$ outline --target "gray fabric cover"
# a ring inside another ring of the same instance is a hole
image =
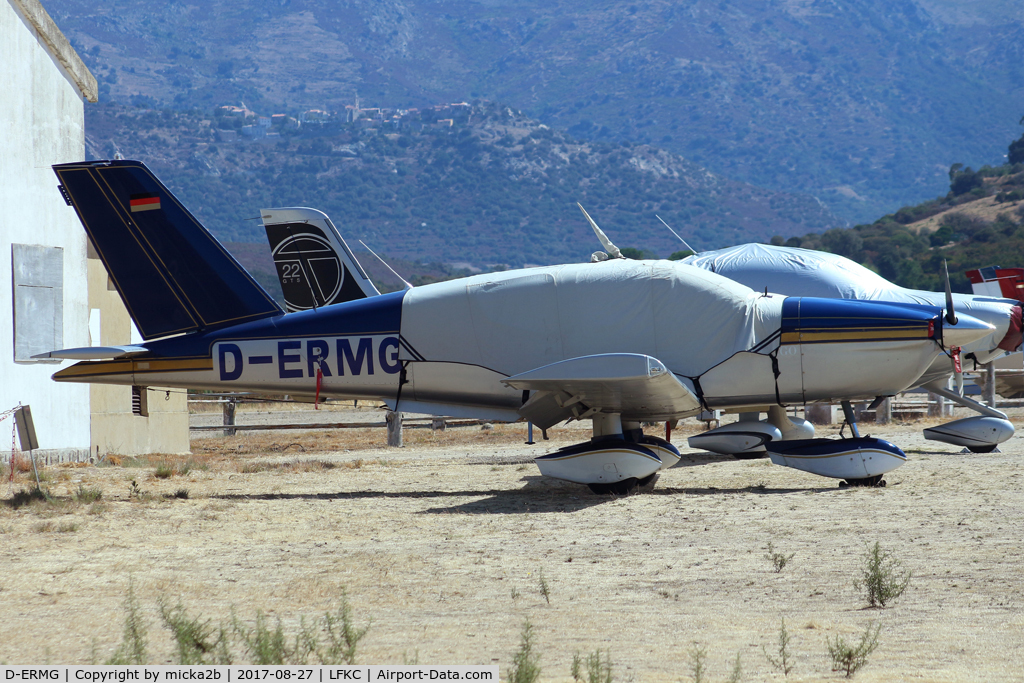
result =
[[[601,263],[554,266],[514,272],[487,274],[411,290],[403,303],[403,336],[425,359],[477,364],[510,376],[565,359],[604,353],[642,353],[660,359],[673,373],[695,377],[738,352],[749,348],[778,329],[783,297],[767,298],[732,280],[677,262],[615,259]]]
[[[865,267],[845,257],[828,253],[797,248],[758,244],[745,244],[688,257],[681,262],[725,276],[758,291],[768,290],[782,295],[884,301],[945,307],[945,293],[907,289],[893,283]],[[993,334],[964,348],[970,350],[994,348],[1008,331],[1010,309],[1018,302],[961,294],[953,294],[955,311],[969,314],[993,325],[997,328]]]

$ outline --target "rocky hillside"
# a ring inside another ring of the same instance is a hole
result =
[[[868,266],[901,286],[937,291],[942,289],[942,263],[947,261],[953,287],[957,291],[969,293],[971,289],[963,271],[987,266],[1024,267],[1024,161],[1013,164],[983,167],[977,171],[956,163],[949,171],[950,190],[947,194],[922,204],[905,207],[870,224],[785,239],[779,235],[772,239],[772,243],[827,251],[844,255]]]
[[[47,7],[100,79],[103,101],[189,108],[244,103],[254,109],[293,113],[312,108],[336,111],[360,99],[384,107],[421,107],[473,97],[503,102],[581,140],[657,145],[724,176],[770,189],[814,195],[849,222],[868,220],[944,191],[946,169],[955,158],[975,166],[1002,153],[1004,140],[1015,133],[1024,87],[1024,28],[1019,3],[999,1],[966,3],[949,0],[792,0],[596,1],[543,0],[437,2],[433,0],[229,0],[175,0],[158,4],[141,0],[44,0]]]
[[[823,230],[841,223],[813,197],[766,190],[720,177],[679,156],[649,145],[582,141],[530,119],[507,107],[487,103],[414,111],[379,111],[350,123],[337,119],[301,123],[284,116],[272,121],[221,110],[181,112],[101,104],[87,108],[87,150],[94,159],[118,155],[145,160],[222,241],[265,242],[257,211],[274,206],[310,206],[327,212],[355,248],[360,238],[379,253],[424,263],[437,262],[489,268],[586,260],[599,245],[575,204],[579,201],[620,246],[640,245],[664,257],[681,246],[654,216],[660,215],[698,249]]]

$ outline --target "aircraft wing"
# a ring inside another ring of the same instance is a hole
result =
[[[136,355],[149,352],[146,347],[134,345],[99,347],[85,347],[57,350],[39,354],[33,355],[32,359],[52,359],[85,360],[114,359]]]
[[[657,359],[643,354],[613,353],[579,357],[558,362],[507,378],[501,383],[516,389],[535,392],[518,411],[521,415],[544,429],[572,416],[582,420],[599,412],[620,413],[623,420],[660,420],[673,419],[698,412],[702,404],[695,394]]]

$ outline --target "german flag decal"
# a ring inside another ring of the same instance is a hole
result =
[[[142,211],[157,210],[161,208],[160,199],[158,195],[150,193],[144,194],[132,194],[130,197],[130,209],[133,213]]]

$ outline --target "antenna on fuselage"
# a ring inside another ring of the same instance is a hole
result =
[[[698,252],[691,247],[683,238],[662,219],[656,215],[656,217],[676,238],[680,240],[686,249],[692,252],[696,255]]]
[[[621,253],[618,247],[614,245],[578,201],[576,206],[578,206],[594,231],[605,250],[612,258],[625,258]]]
[[[361,240],[358,240],[360,244],[375,257],[393,274],[401,281],[407,290],[414,288],[414,286],[403,278],[389,265],[378,255]]]

